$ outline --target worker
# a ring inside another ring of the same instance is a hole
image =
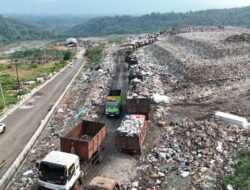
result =
[[[137,83],[132,81],[132,91],[135,92]]]

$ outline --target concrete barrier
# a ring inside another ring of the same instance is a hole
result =
[[[226,123],[230,124],[231,125],[237,125],[243,128],[246,128],[248,126],[248,122],[246,118],[241,117],[227,113],[217,111],[216,113],[215,111],[215,117],[219,119],[220,119]]]
[[[4,190],[7,187],[13,176],[16,172],[25,159],[31,149],[34,145],[38,139],[38,138],[46,126],[48,122],[53,114],[56,108],[62,100],[65,95],[77,76],[78,76],[82,69],[84,65],[83,63],[79,70],[68,85],[67,86],[62,94],[47,115],[38,128],[28,143],[23,150],[10,167],[1,179],[0,182],[0,190]]]

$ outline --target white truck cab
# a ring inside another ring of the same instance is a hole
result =
[[[51,151],[39,164],[39,177],[38,182],[39,186],[38,189],[41,190],[49,190],[47,189],[56,190],[72,190],[74,189],[76,184],[80,178],[81,176],[80,165],[80,161],[78,156],[73,154],[57,151]]]

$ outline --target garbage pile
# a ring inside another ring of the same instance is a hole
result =
[[[84,136],[83,134],[80,138],[80,140],[87,141],[89,141],[94,137],[86,134]]]
[[[78,39],[78,42],[81,47],[84,47],[89,48],[94,46],[95,44],[90,40],[88,40]]]
[[[235,43],[244,42],[250,43],[250,34],[248,33],[243,33],[239,35],[233,35],[225,39],[225,42],[231,43]]]
[[[221,29],[217,28],[217,29],[212,31],[210,30],[205,30],[193,32],[187,32],[178,34],[174,36],[168,36],[168,41],[166,45],[169,43],[175,46],[183,47],[181,48],[188,52],[192,52],[196,54],[205,59],[219,59],[223,58],[227,56],[237,56],[249,53],[249,38],[250,30],[246,28],[232,27],[226,27]]]
[[[128,94],[129,95],[133,94],[134,95],[150,97],[154,94],[159,94],[163,95],[168,91],[170,87],[165,83],[163,84],[162,80],[162,76],[166,76],[169,74],[167,70],[166,66],[164,66],[157,64],[157,60],[152,56],[151,52],[146,49],[148,48],[142,48],[135,52],[135,54],[137,57],[138,61],[138,65],[131,67],[130,72],[134,74],[136,81],[130,81],[133,82],[137,82],[137,84],[135,90],[132,90],[133,86],[133,83],[130,83]]]
[[[158,63],[166,66],[170,75],[174,76],[180,84],[185,85],[189,85],[195,84],[199,85],[204,84],[212,84],[223,85],[224,82],[228,80],[236,80],[241,79],[247,77],[250,70],[250,66],[248,57],[246,55],[250,53],[250,46],[242,44],[234,46],[227,45],[223,48],[216,48],[213,44],[187,39],[182,36],[168,36],[162,41],[158,42],[151,47],[150,49],[154,56],[158,58]]]
[[[139,137],[144,126],[145,120],[145,116],[143,115],[134,114],[130,115],[126,115],[122,121],[122,122],[119,128],[116,130],[115,135],[118,136],[126,136],[135,137],[135,136]]]
[[[105,101],[105,97],[107,96],[109,87],[112,83],[112,79],[114,74],[116,70],[117,65],[115,61],[115,55],[114,57],[115,48],[109,48],[105,57],[100,65],[99,69],[95,70],[92,70],[89,75],[90,77],[91,75],[91,81],[90,83],[91,89],[88,93],[88,95],[85,101],[84,105],[79,108],[79,112],[78,118],[80,118],[92,120],[96,120],[101,113],[102,115],[103,108]]]
[[[221,189],[221,177],[225,174],[232,174],[234,171],[233,167],[234,161],[234,152],[245,149],[249,149],[250,139],[249,140],[250,131],[242,129],[235,126],[233,128],[215,120],[210,121],[183,121],[180,123],[173,123],[164,130],[161,134],[161,138],[157,140],[152,150],[141,159],[141,165],[138,169],[140,182],[140,189],[154,188],[161,189],[167,189],[162,182],[165,181],[167,185],[166,179],[169,174],[173,173],[184,178],[190,178],[192,185],[198,189],[214,189],[211,187],[207,187],[208,183],[204,183],[204,177],[210,172],[214,173],[216,185],[217,189]],[[202,183],[206,185],[206,187],[202,187]]]

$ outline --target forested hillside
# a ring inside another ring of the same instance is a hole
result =
[[[236,26],[250,26],[250,7],[244,7],[242,8],[211,10],[182,13],[167,13],[163,14],[157,13],[153,13],[146,15],[135,17],[131,16],[98,17],[90,19],[90,17],[72,16],[66,17],[68,16],[35,16],[31,17],[25,16],[18,16],[19,19],[7,18],[0,15],[0,43],[4,43],[23,40],[36,40],[57,37],[57,38],[74,37],[95,36],[115,34],[127,34],[147,32],[157,31],[163,28],[181,27],[190,26],[204,26],[208,25],[221,26],[229,25]]]
[[[42,39],[53,38],[54,36],[55,35],[51,32],[47,30],[29,23],[24,22],[17,19],[9,18],[4,17],[0,15],[0,43],[2,44],[10,42],[18,41],[23,40],[31,40],[35,39],[37,40]]]
[[[228,25],[237,26],[250,26],[250,7],[246,7],[242,8],[227,9],[215,10],[210,10],[193,12],[183,13],[168,13],[162,14],[158,13],[154,13],[147,15],[137,17],[127,16],[103,17],[94,18],[82,24],[75,26],[67,32],[67,35],[76,36],[89,36],[98,35],[121,34],[148,32],[155,31],[163,28],[176,27],[191,26],[189,25],[198,26],[196,25],[202,26],[206,25],[211,26],[211,25],[220,26]]]
[[[88,20],[93,17],[85,15],[40,15],[11,15],[12,17],[17,18],[36,25],[40,27],[42,27],[52,31],[57,35],[61,35],[68,30],[74,26],[80,24],[82,24]]]

